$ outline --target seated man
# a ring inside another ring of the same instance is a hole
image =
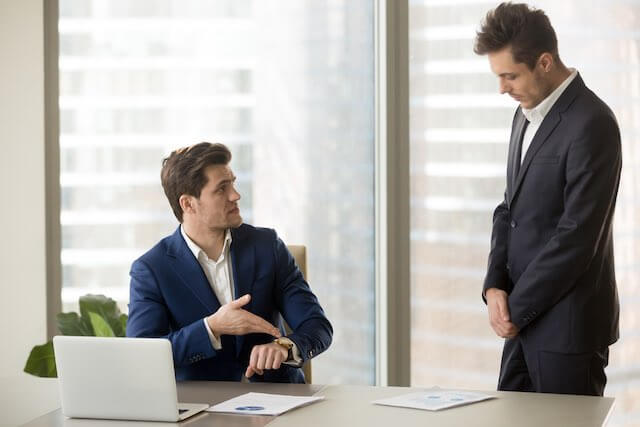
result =
[[[171,340],[177,380],[213,380],[240,381],[243,375],[253,381],[303,383],[305,377],[299,368],[303,362],[325,351],[331,343],[333,330],[315,296],[304,279],[288,249],[273,230],[243,224],[237,202],[241,198],[234,185],[235,177],[229,165],[232,153],[222,144],[202,143],[174,151],[164,160],[161,175],[162,186],[176,217],[181,224],[172,235],[166,237],[133,263],[131,270],[130,298],[127,337],[163,337]],[[282,336],[281,314],[293,331],[289,336]]]

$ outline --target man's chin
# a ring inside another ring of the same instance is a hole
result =
[[[536,107],[540,104],[541,101],[521,100],[520,101],[520,106],[525,109],[530,110],[534,109]]]
[[[243,223],[243,220],[241,216],[237,214],[237,218],[233,218],[229,223],[229,228],[236,228],[240,227]]]

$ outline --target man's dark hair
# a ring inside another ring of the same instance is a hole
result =
[[[513,58],[516,63],[525,63],[530,69],[534,68],[537,61],[542,54],[546,52],[551,53],[557,62],[559,59],[556,35],[548,17],[542,10],[531,8],[526,4],[505,2],[488,12],[476,36],[474,47],[474,53],[482,55],[499,51],[510,45]]]
[[[207,178],[204,171],[210,165],[227,165],[230,161],[232,156],[230,151],[224,144],[204,142],[175,150],[163,160],[161,174],[161,181],[165,194],[178,221],[183,223],[183,212],[179,202],[180,195],[186,194],[199,198],[203,187],[207,184]]]

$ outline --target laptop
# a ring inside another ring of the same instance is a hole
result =
[[[112,338],[77,336],[55,336],[53,341],[63,414],[68,417],[77,418],[88,418],[178,422],[209,408],[209,404],[188,404],[178,403],[171,344],[167,339],[155,338]]]

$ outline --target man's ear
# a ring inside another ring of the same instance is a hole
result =
[[[542,68],[540,69],[544,72],[550,72],[555,62],[552,54],[547,52],[546,52],[542,54],[541,55],[538,60],[538,66]]]
[[[180,196],[179,200],[179,204],[181,208],[184,213],[191,213],[191,214],[195,212],[195,199],[194,197],[189,195],[184,194]]]

